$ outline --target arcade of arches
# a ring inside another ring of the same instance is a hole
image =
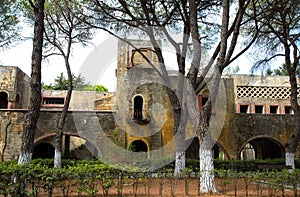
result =
[[[256,138],[249,139],[244,145],[240,151],[238,158],[243,160],[260,159],[267,159],[284,158],[284,146],[278,140],[268,137],[254,137]],[[89,158],[94,158],[96,153],[85,146],[89,143],[88,142],[78,137],[70,136],[65,137],[64,139],[65,141],[69,140],[71,145],[66,149],[70,149],[68,153],[65,149],[65,157],[69,158],[80,159]],[[33,153],[33,158],[54,158],[54,147],[51,142],[52,138],[46,138],[39,143],[35,145]],[[193,159],[199,159],[199,141],[197,137],[187,140],[186,143],[187,147],[186,152],[186,158]],[[229,159],[229,156],[225,149],[217,142],[213,145],[213,155],[215,159]],[[129,146],[129,150],[136,152],[148,152],[148,146],[144,141],[140,140],[134,140]],[[86,156],[83,158],[82,155]]]

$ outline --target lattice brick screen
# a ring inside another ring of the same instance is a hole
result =
[[[265,98],[284,99],[288,99],[290,95],[290,88],[288,87],[273,87],[255,86],[237,86],[237,96],[240,98],[246,97],[257,98]],[[298,97],[300,97],[300,90],[298,87]]]

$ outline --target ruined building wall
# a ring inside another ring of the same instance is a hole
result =
[[[23,109],[27,109],[28,107],[29,102],[30,82],[30,78],[23,72],[18,68],[13,66],[0,66],[0,92],[4,92],[7,93],[8,97],[8,108]]]

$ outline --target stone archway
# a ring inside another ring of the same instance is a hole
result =
[[[284,158],[285,152],[284,145],[278,140],[274,138],[267,136],[257,136],[246,141],[239,152],[238,158],[243,160],[258,159],[269,159]]]
[[[134,141],[130,144],[129,149],[134,152],[148,152],[148,148],[146,143],[142,140],[136,140]]]
[[[45,142],[39,144],[34,147],[33,152],[32,158],[35,159],[40,158],[44,159],[48,158],[51,159],[49,158],[54,158],[54,153],[55,149],[53,145],[49,143]]]
[[[0,109],[7,109],[8,107],[8,94],[5,92],[0,92]]]
[[[76,134],[68,133],[67,132],[63,134],[63,152],[62,157],[66,158],[75,159],[93,159],[98,157],[100,152],[98,150],[96,146],[87,140]],[[35,144],[36,144],[34,149],[39,148],[40,143],[41,144],[50,144],[53,148],[53,156],[51,157],[47,157],[43,156],[43,153],[41,153],[41,156],[35,158],[54,158],[54,147],[52,143],[56,134],[55,133],[51,133],[40,137],[37,139],[35,139]]]
[[[186,153],[186,158],[192,159],[196,159],[199,160],[199,142],[198,137],[193,137],[195,138],[191,138],[187,140],[186,141],[186,148],[187,146]],[[213,155],[214,159],[229,159],[229,155],[225,149],[220,143],[216,142],[215,143],[212,149],[213,151]]]

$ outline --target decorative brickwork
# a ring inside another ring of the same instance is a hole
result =
[[[290,87],[277,87],[253,86],[237,86],[237,97],[241,98],[245,97],[256,98],[262,98],[281,99],[288,99],[290,95]],[[300,97],[300,89],[298,89],[298,97]]]

